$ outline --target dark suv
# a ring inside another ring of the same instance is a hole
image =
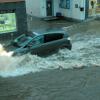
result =
[[[10,43],[16,48],[12,49],[10,47],[10,51],[13,51],[14,52],[13,55],[22,55],[30,52],[32,54],[36,54],[40,56],[43,56],[54,52],[55,51],[59,50],[59,48],[65,48],[65,47],[69,49],[70,51],[72,47],[72,45],[70,39],[70,38],[66,32],[64,31],[52,31],[48,32],[40,33],[32,32],[31,36],[30,34],[28,35],[23,34]]]

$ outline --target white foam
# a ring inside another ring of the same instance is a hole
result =
[[[100,44],[100,39],[98,38],[91,38],[91,39],[87,41],[81,40],[83,41],[77,41],[73,43],[73,47],[72,51],[70,51],[66,49],[59,50],[59,52],[55,54],[45,58],[42,58],[35,55],[32,55],[28,54],[23,56],[17,57],[12,57],[10,54],[8,57],[9,52],[6,52],[2,47],[2,50],[0,52],[0,76],[5,77],[12,77],[26,74],[32,72],[37,72],[45,70],[56,69],[66,69],[81,68],[85,66],[93,65],[97,65],[100,66],[100,50],[95,48],[94,46]],[[4,54],[2,53],[5,52]]]

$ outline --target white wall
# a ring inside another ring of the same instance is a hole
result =
[[[26,0],[26,8],[27,14],[38,17],[46,17],[47,16],[46,12],[47,14],[46,7],[46,0]],[[56,13],[59,12],[59,0],[53,0],[53,13],[52,11],[54,17],[55,15],[56,17]]]
[[[59,0],[53,0],[53,15],[56,16],[56,13],[59,12],[60,12],[59,4]]]
[[[73,4],[71,5],[73,5],[72,10],[72,18],[82,20],[86,19],[85,18],[85,0],[73,0]],[[84,7],[84,11],[80,11],[80,7]],[[78,4],[78,8],[75,8],[75,4]]]
[[[46,17],[47,13],[46,15],[46,0],[40,0],[41,4],[40,5],[40,13],[41,11],[40,15],[42,16],[39,17]]]
[[[75,19],[80,20],[84,20],[85,19],[85,0],[71,0],[70,3],[70,9],[66,9],[60,8],[60,13],[61,11],[62,15],[66,17]],[[84,11],[80,11],[80,9],[79,7],[82,7],[84,7]],[[77,8],[75,8],[75,4],[79,4],[77,5],[80,6]]]
[[[52,5],[53,3],[52,7],[52,16],[56,16],[56,13],[59,12],[59,0],[53,0],[53,1]],[[41,9],[40,7],[41,11],[41,17],[46,17],[47,16],[46,5],[46,0],[42,0],[41,5]]]
[[[58,4],[59,0],[53,0],[52,11],[52,16],[56,16],[56,13],[59,12],[59,2]],[[46,17],[47,16],[46,5],[46,0],[42,0],[40,8],[41,10],[41,17]]]
[[[59,7],[59,0],[53,0],[53,17],[54,15],[55,17],[57,12],[61,12],[63,16],[71,18],[80,20],[84,20],[85,19],[85,9],[84,10],[84,11],[80,11],[80,7],[84,7],[85,8],[85,4],[85,0],[70,0],[71,4],[70,5],[70,9],[64,9]],[[26,8],[27,14],[38,17],[46,17],[46,0],[26,0]],[[76,7],[75,9],[75,4],[79,4],[77,5],[79,6],[77,9]]]
[[[27,14],[34,16],[36,16],[40,17],[41,16],[40,7],[41,3],[40,5],[41,1],[40,3],[41,0],[26,0],[26,10]]]
[[[61,13],[62,13],[63,16],[67,17],[71,17],[72,15],[72,0],[70,0],[70,9],[59,8]]]

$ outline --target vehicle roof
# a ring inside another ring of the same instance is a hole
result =
[[[36,35],[40,35],[53,33],[64,33],[66,32],[62,29],[51,29],[53,30],[49,29],[47,30],[37,30],[32,32]]]

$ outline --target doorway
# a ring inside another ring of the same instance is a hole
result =
[[[52,16],[53,8],[53,0],[46,0],[46,6],[47,16]]]

